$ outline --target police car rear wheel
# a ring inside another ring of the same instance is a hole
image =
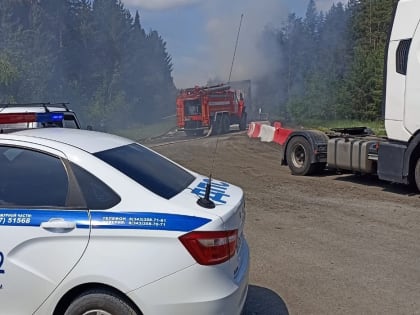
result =
[[[101,290],[92,290],[84,293],[77,297],[69,306],[64,315],[118,315],[122,314],[131,315],[140,315],[131,305],[121,298],[113,293]]]

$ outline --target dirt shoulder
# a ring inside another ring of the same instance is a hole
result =
[[[263,143],[242,133],[220,137],[218,141],[214,137],[152,148],[192,170],[207,175],[212,172],[213,177],[238,185],[245,191],[247,212],[246,235],[251,251],[250,291],[245,311],[246,315],[255,314],[415,314],[420,312],[420,196],[405,186],[381,182],[374,177],[330,174],[313,177],[292,176],[288,168],[280,165],[280,148],[276,145]]]

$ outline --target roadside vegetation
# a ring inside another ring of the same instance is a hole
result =
[[[172,59],[167,51],[164,39],[154,29],[147,32],[143,29],[139,12],[133,15],[124,7],[121,1],[113,0],[48,0],[30,1],[0,0],[0,103],[55,102],[70,102],[71,108],[77,112],[84,126],[90,125],[95,129],[105,129],[110,130],[133,127],[158,121],[175,112],[175,97],[177,92],[172,77]]]
[[[48,0],[30,1],[0,0],[0,103],[48,102],[70,102],[70,107],[77,112],[84,126],[90,125],[96,130],[104,130],[125,134],[147,134],[146,129],[155,129],[150,124],[165,125],[161,118],[175,114],[175,99],[177,92],[172,76],[173,64],[164,40],[156,30],[145,31],[141,22],[141,11],[132,15],[119,0]],[[352,0],[335,3],[329,10],[324,12],[317,10],[315,0],[309,0],[305,16],[301,17],[293,13],[266,28],[261,35],[261,49],[273,63],[270,68],[270,72],[259,78],[251,78],[254,88],[252,103],[247,105],[248,117],[257,117],[259,109],[293,125],[328,127],[337,123],[341,126],[362,122],[380,133],[383,95],[384,52],[392,16],[392,12],[397,0]]]
[[[272,67],[273,71],[258,81],[254,97],[258,108],[291,123],[310,126],[313,121],[322,122],[323,127],[329,125],[328,121],[353,123],[357,121],[374,122],[370,125],[381,124],[375,122],[381,119],[383,98],[384,53],[392,17],[392,11],[398,0],[373,0],[363,1],[351,0],[346,3],[337,2],[326,12],[317,12],[315,0],[310,0],[304,18],[290,13],[288,20],[266,30],[264,36],[266,44],[261,47],[276,47],[276,63]]]
[[[160,136],[176,130],[176,122],[174,117],[169,119],[162,119],[154,123],[148,124],[144,124],[124,129],[114,129],[112,133],[134,140],[139,141]]]
[[[307,128],[316,129],[326,132],[334,128],[342,128],[361,127],[365,127],[371,129],[375,135],[380,136],[386,136],[384,122],[379,120],[370,121],[350,120],[338,120],[336,121],[317,121],[319,122],[312,121],[308,121],[305,125]]]

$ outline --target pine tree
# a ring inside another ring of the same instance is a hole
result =
[[[145,57],[147,49],[146,34],[141,25],[139,12],[137,10],[134,21],[131,27],[126,48],[123,52],[122,70],[124,74],[122,78],[122,82],[124,89],[129,96],[129,104],[131,115],[134,119],[134,122],[144,122],[144,117],[146,117],[149,109],[146,103],[148,91],[145,85],[145,81],[147,77],[146,69],[147,61]]]
[[[1,0],[0,19],[0,101],[23,102],[56,101],[70,100],[73,108],[77,111],[85,124],[102,125],[111,128],[125,127],[131,124],[150,122],[164,115],[174,112],[176,91],[171,74],[173,65],[164,40],[156,31],[146,34],[141,26],[139,13],[133,18],[130,13],[119,0]]]
[[[390,26],[392,9],[396,4],[397,0],[371,0],[361,2],[353,7],[355,13],[353,17],[353,40],[355,44],[354,53],[354,62],[346,84],[347,94],[343,102],[347,102],[352,110],[350,114],[352,118],[373,120],[377,119],[381,116],[381,112],[384,66],[384,54],[387,38],[388,31]]]
[[[148,62],[147,72],[149,75],[146,80],[145,85],[148,89],[150,93],[150,99],[151,119],[157,119],[160,113],[166,115],[168,115],[174,112],[172,104],[175,104],[176,91],[171,74],[173,67],[171,56],[168,53],[166,47],[166,43],[158,33],[157,31],[152,31],[147,35],[148,53],[146,54]],[[162,89],[166,89],[167,93],[163,94],[161,93]]]

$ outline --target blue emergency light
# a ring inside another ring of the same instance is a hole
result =
[[[64,114],[62,113],[54,113],[51,112],[47,113],[37,113],[36,116],[36,122],[42,123],[61,122],[64,118]]]

